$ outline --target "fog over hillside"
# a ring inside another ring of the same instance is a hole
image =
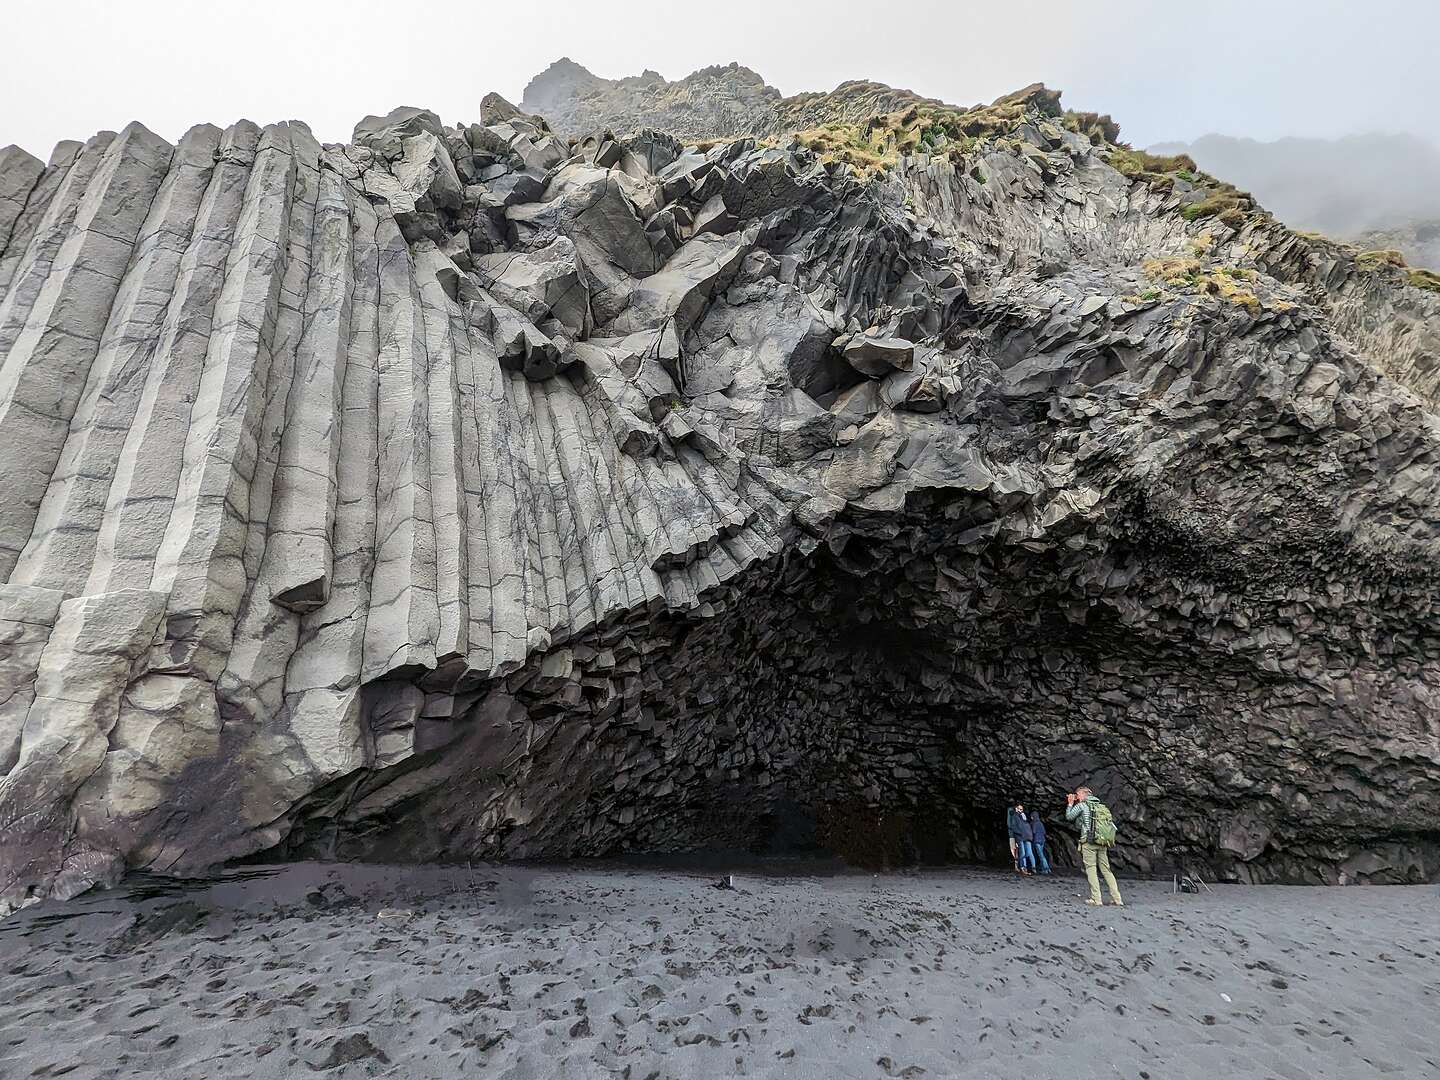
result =
[[[1373,230],[1385,230],[1440,217],[1440,146],[1411,134],[1350,135],[1333,139],[1287,137],[1269,142],[1211,134],[1189,143],[1163,143],[1149,148],[1157,154],[1189,153],[1201,168],[1252,192],[1262,204],[1294,228],[1321,232],[1338,238],[1351,239]]]

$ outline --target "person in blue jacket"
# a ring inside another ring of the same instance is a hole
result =
[[[1046,829],[1038,811],[1033,811],[1027,815],[1032,831],[1032,848],[1039,874],[1048,875],[1052,872],[1045,850]]]
[[[1023,804],[1018,803],[1007,812],[1007,827],[1017,872],[1023,875],[1033,874],[1035,863],[1032,843],[1033,834],[1031,825],[1025,814]]]

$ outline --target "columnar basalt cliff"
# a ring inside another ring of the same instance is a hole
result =
[[[194,128],[174,147],[138,126],[58,147],[48,165],[10,148],[0,164],[0,911],[112,880],[127,867],[178,873],[263,853],[392,859],[574,856],[755,842],[797,806],[831,836],[890,830],[926,857],[983,857],[995,851],[995,812],[1013,792],[1047,793],[1089,777],[1117,809],[1130,866],[1167,872],[1176,860],[1244,881],[1398,881],[1440,874],[1440,614],[1437,609],[1440,297],[1340,247],[1297,235],[1185,162],[1129,152],[1107,118],[1061,112],[1056,94],[1035,87],[980,110],[921,101],[863,121],[811,101],[808,134],[690,146],[650,129],[570,139],[493,96],[468,128],[411,108],[361,122],[350,145],[320,146],[302,124]]]

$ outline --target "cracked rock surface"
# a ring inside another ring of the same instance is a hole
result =
[[[967,142],[965,158],[913,154],[871,178],[785,139],[689,145],[655,130],[562,135],[493,95],[464,128],[412,107],[360,122],[349,145],[320,146],[303,124],[198,126],[172,146],[139,126],[58,147],[50,162],[0,152],[0,913],[114,880],[126,867],[179,873],[262,852],[386,859],[553,857],[757,842],[794,806],[839,832],[892,834],[904,857],[991,857],[998,809],[1016,792],[1049,793],[1088,777],[1117,811],[1129,867],[1167,873],[1177,861],[1244,881],[1397,881],[1440,875],[1440,621],[1437,610],[1440,299],[1334,245],[1293,234],[1261,211],[1193,221],[1183,197],[1112,169],[1107,144],[1059,125],[1055,94],[1008,97],[1009,129]]]

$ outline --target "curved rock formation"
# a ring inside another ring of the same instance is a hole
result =
[[[48,165],[7,150],[0,177],[0,910],[112,880],[125,866],[177,873],[266,851],[383,859],[564,856],[755,841],[794,805],[824,821],[895,824],[923,854],[987,856],[1002,802],[1091,778],[1118,811],[1132,867],[1167,870],[1177,858],[1241,880],[1403,880],[1440,873],[1440,644],[1436,586],[1440,298],[1287,229],[1205,177],[1127,158],[1098,119],[1059,113],[1055,95],[1037,89],[978,112],[909,113],[853,136],[895,156],[871,175],[798,143],[726,142],[704,152],[652,131],[567,142],[499,99],[487,99],[482,124],[452,129],[417,108],[361,122],[350,145],[321,147],[303,125],[196,127],[173,147],[138,126],[59,147]]]

